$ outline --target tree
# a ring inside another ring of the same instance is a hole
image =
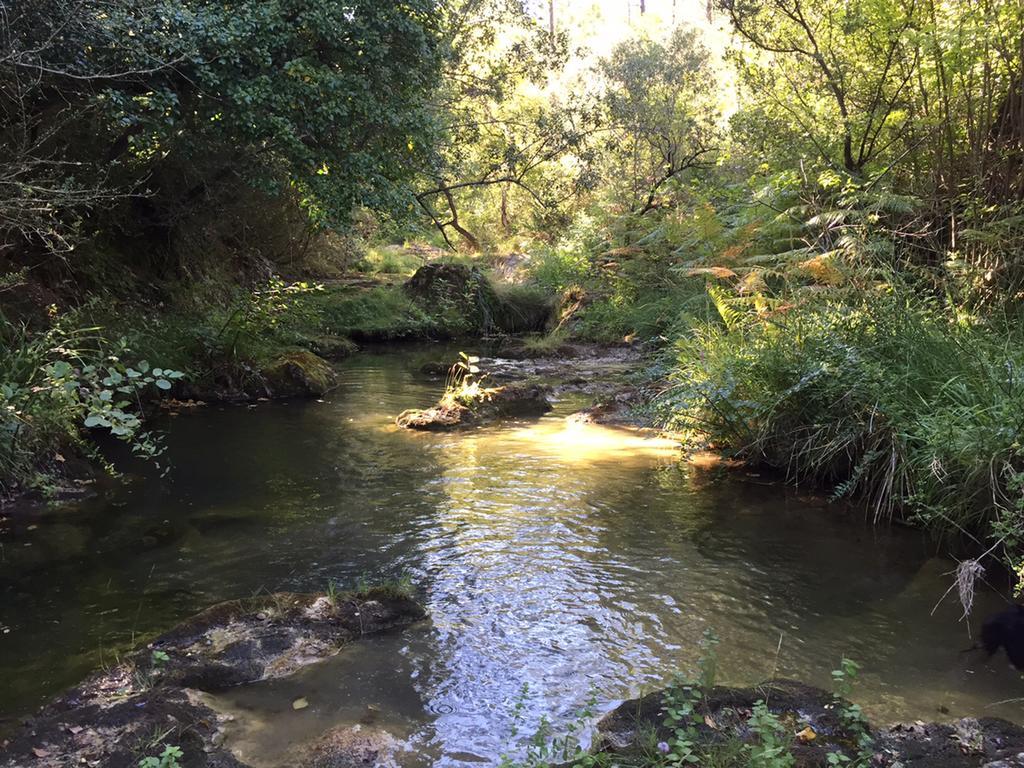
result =
[[[678,26],[665,44],[642,38],[620,43],[599,67],[605,85],[604,103],[609,134],[606,144],[607,165],[604,179],[619,192],[630,212],[642,215],[665,204],[663,194],[667,185],[691,170],[708,166],[719,141],[716,81],[710,68],[708,52],[694,29]]]
[[[567,172],[559,166],[560,159],[579,149],[592,128],[592,111],[581,100],[544,90],[550,76],[562,68],[568,53],[566,36],[551,33],[519,2],[503,0],[465,0],[448,31],[448,47],[451,52],[437,111],[445,136],[424,171],[417,198],[421,208],[451,248],[456,246],[450,233],[454,231],[471,250],[480,248],[480,238],[467,226],[460,210],[468,201],[480,201],[489,190],[496,190],[495,206],[504,225],[510,225],[509,199],[518,192],[532,208],[549,211],[573,195],[582,170]]]
[[[805,137],[824,160],[855,174],[861,173],[869,163],[899,142],[907,128],[905,107],[918,62],[915,49],[908,44],[912,32],[920,23],[920,0],[721,0],[720,5],[728,14],[735,30],[763,56],[739,59],[752,92],[770,103],[773,111],[782,111],[795,128],[792,133]]]
[[[201,206],[211,181],[226,175],[266,192],[296,196],[316,224],[343,224],[354,205],[397,208],[409,206],[408,181],[436,135],[431,101],[444,53],[437,24],[446,6],[434,0],[384,4],[363,0],[342,4],[323,0],[20,0],[0,20],[0,167],[0,228],[7,248],[69,249],[86,219],[115,199],[147,197],[158,210],[151,218],[164,227],[189,214],[188,206]],[[188,170],[161,187],[161,169],[176,166]]]

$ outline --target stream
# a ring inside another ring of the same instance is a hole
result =
[[[450,357],[451,350],[437,346],[362,353],[339,365],[341,386],[321,402],[202,407],[168,418],[167,475],[148,468],[109,493],[52,511],[9,517],[0,532],[0,714],[10,723],[128,648],[215,602],[263,592],[312,591],[407,574],[431,617],[407,632],[358,641],[336,657],[288,678],[228,691],[219,705],[236,714],[227,738],[242,758],[272,767],[293,746],[339,723],[377,724],[407,742],[411,762],[457,765],[492,762],[530,735],[546,714],[557,731],[572,723],[591,697],[599,713],[695,664],[701,635],[710,628],[721,638],[718,653],[722,682],[747,685],[777,675],[828,687],[830,672],[845,654],[863,666],[854,697],[878,721],[994,715],[1024,722],[1024,684],[1001,656],[989,661],[959,651],[972,644],[954,595],[943,601],[954,563],[935,556],[936,546],[914,531],[882,527],[752,472],[730,478],[680,462],[676,445],[631,431],[565,422],[566,415],[588,403],[579,395],[563,395],[548,417],[459,433],[411,433],[392,425],[397,412],[436,401],[442,384],[418,372],[422,361]],[[987,592],[976,599],[974,620],[1004,604]],[[310,706],[292,709],[299,696]]]

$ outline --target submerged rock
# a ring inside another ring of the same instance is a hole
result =
[[[824,768],[829,765],[828,754],[837,752],[852,760],[857,757],[857,735],[844,723],[841,710],[845,704],[828,692],[795,681],[773,680],[748,689],[717,687],[710,689],[697,705],[693,721],[699,748],[738,742],[752,743],[757,739],[748,722],[755,705],[762,700],[780,722],[797,768]],[[977,768],[1003,766],[1024,766],[1024,729],[1003,719],[962,719],[950,724],[902,724],[880,729],[868,728],[872,739],[870,765],[912,768]],[[665,691],[660,691],[623,703],[599,721],[596,751],[625,757],[640,755],[654,743],[670,740],[671,734],[666,724]]]
[[[345,644],[364,635],[406,626],[425,616],[419,604],[393,590],[378,589],[359,594],[319,595],[285,593],[219,604],[176,627],[113,668],[99,672],[42,709],[0,751],[0,768],[14,768],[29,765],[50,768],[78,765],[135,768],[142,757],[159,755],[166,744],[182,748],[182,768],[246,768],[223,745],[222,725],[225,719],[202,692],[289,675],[302,667],[337,654]],[[334,762],[322,762],[322,766],[358,764],[341,762],[348,742],[354,756],[367,754],[361,742],[334,740]]]
[[[580,423],[625,426],[649,426],[650,419],[641,414],[638,409],[650,401],[650,395],[637,388],[628,388],[587,408],[573,414],[567,419],[572,423]]]
[[[288,761],[288,768],[364,768],[368,766],[398,766],[394,756],[402,749],[402,743],[383,730],[358,724],[332,728],[313,743],[296,749],[294,758]]]
[[[508,385],[484,390],[470,400],[463,401],[450,397],[445,397],[434,407],[427,409],[409,409],[400,414],[396,420],[398,426],[409,429],[427,431],[443,431],[474,426],[504,418],[539,416],[551,410],[552,406],[547,397],[549,389],[541,385],[530,383],[513,383]]]

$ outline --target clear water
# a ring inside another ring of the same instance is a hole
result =
[[[545,714],[565,724],[592,694],[599,710],[657,684],[696,659],[698,639],[710,627],[721,637],[720,663],[725,681],[745,685],[777,674],[827,686],[830,672],[845,653],[864,666],[857,696],[870,715],[882,720],[996,715],[1024,721],[1024,684],[1000,657],[989,663],[959,651],[972,643],[951,599],[933,609],[949,586],[952,563],[935,557],[935,547],[913,532],[873,527],[760,477],[723,479],[680,463],[673,445],[620,430],[566,425],[563,417],[580,403],[564,402],[545,419],[454,434],[412,434],[391,426],[398,411],[436,400],[440,384],[417,373],[425,354],[398,353],[362,354],[341,366],[341,387],[322,402],[197,409],[171,419],[168,456],[174,469],[163,479],[148,472],[113,495],[34,519],[11,517],[0,534],[0,713],[16,718],[139,639],[154,635],[208,604],[265,590],[322,590],[328,582],[353,583],[361,576],[411,574],[432,619],[405,633],[363,642],[289,680],[254,685],[219,697],[220,705],[240,714],[231,731],[238,752],[272,766],[294,745],[340,723],[384,725],[422,759],[454,764],[491,761],[512,747],[513,709],[522,702],[522,736]],[[1002,605],[995,595],[980,596],[978,616]],[[295,712],[290,702],[301,695],[311,706]]]

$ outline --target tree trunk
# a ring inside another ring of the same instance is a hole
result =
[[[451,190],[445,188],[441,190],[447,202],[451,216],[451,220],[447,223],[466,240],[472,250],[476,251],[480,251],[480,244],[478,239],[470,232],[461,225],[459,221],[456,204]]]
[[[556,31],[555,16],[555,0],[549,0],[549,31],[552,36],[554,36]]]
[[[500,218],[502,228],[505,234],[508,234],[510,229],[510,222],[508,214],[507,196],[508,190],[507,185],[502,185],[501,190]]]

